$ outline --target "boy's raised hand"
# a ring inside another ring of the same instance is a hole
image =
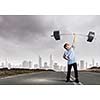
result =
[[[74,44],[76,41],[76,35],[77,34],[73,33],[73,37],[74,35],[72,43],[72,47],[75,48]]]
[[[77,34],[73,33],[73,37],[74,35],[73,39],[73,43],[72,43],[73,45],[76,41],[76,35]]]

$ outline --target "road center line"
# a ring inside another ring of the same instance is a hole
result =
[[[73,82],[74,85],[85,85],[81,82],[78,83],[74,82]],[[75,79],[71,74],[71,81],[74,81]],[[64,74],[67,74],[65,71]]]
[[[72,77],[70,80],[72,81],[74,85],[77,85],[77,83],[73,82],[73,81]]]
[[[80,83],[76,83],[79,85],[85,85],[81,82],[78,82]],[[75,76],[74,78],[71,74],[71,78],[74,80],[75,80]]]

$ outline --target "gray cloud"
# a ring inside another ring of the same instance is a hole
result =
[[[100,16],[85,16],[87,15],[81,16],[77,16],[79,15],[73,16],[63,16],[57,15],[59,16],[49,15],[45,16],[41,15],[42,16],[36,15],[7,15],[1,15],[0,18],[0,44],[1,42],[0,49],[0,53],[1,57],[10,57],[8,58],[15,57],[20,57],[23,59],[27,58],[31,58],[35,60],[34,58],[39,56],[37,55],[41,55],[45,60],[48,59],[50,53],[52,53],[54,55],[55,61],[57,61],[60,63],[64,62],[62,58],[63,52],[63,44],[67,41],[71,42],[72,40],[72,36],[63,36],[61,41],[56,41],[52,38],[50,36],[53,30],[57,29],[61,30],[62,33],[71,32],[71,33],[74,32],[82,34],[87,34],[91,29],[91,31],[95,31],[97,36],[100,35]],[[79,59],[91,59],[89,58],[95,57],[99,59],[100,53],[99,54],[100,46],[99,48],[100,43],[99,41],[99,37],[92,43],[87,43],[85,38],[78,36],[77,35],[76,49],[76,53]]]
[[[50,27],[50,22],[49,25],[47,21],[45,24],[45,20],[41,17],[43,16],[35,16],[37,15],[33,16],[27,16],[21,15],[17,16],[13,15],[12,16],[10,15],[6,16],[0,16],[0,36],[5,38],[15,40],[22,41],[26,42],[25,41],[30,39],[28,38],[32,38],[35,39],[35,37],[44,36],[45,34],[51,26]]]

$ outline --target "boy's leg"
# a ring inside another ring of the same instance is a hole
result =
[[[66,77],[68,82],[70,80],[70,76],[72,65],[68,65],[67,75],[68,76]]]
[[[76,80],[74,81],[79,82],[78,77],[78,72],[77,67],[77,63],[74,63],[73,65],[75,76]]]

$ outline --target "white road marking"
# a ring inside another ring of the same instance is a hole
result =
[[[72,77],[70,80],[71,80],[74,85],[77,85],[77,83],[73,81]]]
[[[84,85],[83,84],[82,82],[80,82],[76,84],[80,85]],[[74,81],[76,79],[71,75],[71,77]]]
[[[74,82],[73,82],[74,85],[85,85],[81,82],[78,83]],[[71,79],[69,80],[73,81],[76,79],[71,75]],[[63,73],[68,74],[66,72]]]

